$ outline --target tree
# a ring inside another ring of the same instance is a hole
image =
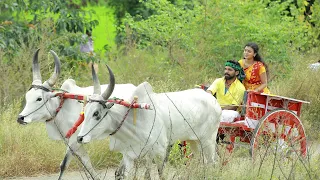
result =
[[[145,20],[156,12],[155,10],[146,6],[147,5],[144,4],[149,2],[145,0],[109,0],[107,1],[109,6],[114,8],[114,12],[116,21],[116,26],[119,27],[123,25],[124,25],[123,19],[126,17],[126,14],[130,15],[130,16],[135,18],[135,21]],[[167,2],[172,5],[177,6],[184,6],[184,9],[192,9],[195,3],[199,2],[197,1],[199,0],[168,0]],[[116,43],[119,45],[125,43],[125,35],[121,29],[118,29],[117,32],[116,39]]]
[[[181,64],[177,58],[181,52],[188,54],[189,62],[186,58],[183,60],[191,64],[190,59],[194,58],[199,60],[196,64],[206,70],[213,72],[217,72],[222,69],[220,65],[227,59],[241,59],[243,45],[250,41],[257,42],[260,46],[262,54],[271,65],[274,75],[283,76],[284,72],[290,68],[293,61],[288,57],[288,52],[294,50],[306,51],[312,47],[311,43],[315,37],[311,26],[303,19],[303,12],[294,6],[290,6],[291,10],[292,16],[287,16],[283,13],[287,7],[286,4],[276,3],[270,4],[268,8],[260,1],[247,1],[237,0],[229,1],[223,0],[213,1],[209,1],[205,4],[196,5],[192,10],[185,9],[184,6],[178,6],[170,4],[167,0],[158,0],[160,1],[145,2],[144,5],[155,13],[146,19],[136,21],[138,15],[134,16],[127,15],[121,28],[127,39],[133,39],[137,47],[147,49],[151,49],[159,46],[169,53],[168,60]]]
[[[48,44],[48,47],[59,47],[60,53],[63,55],[70,55],[71,49],[74,55],[77,49],[69,48],[75,45],[81,43],[81,33],[84,33],[85,29],[93,29],[99,22],[91,18],[95,11],[86,11],[81,8],[87,1],[82,0],[82,4],[77,4],[71,0],[67,1],[63,0],[52,1],[48,0],[31,0],[27,1],[21,0],[6,0],[4,1],[0,1],[0,24],[0,50],[5,52],[8,59],[18,53],[18,49],[22,46],[28,46],[31,40],[43,38],[43,34],[47,34],[47,37],[55,38],[63,36],[63,42],[58,40]],[[74,33],[80,33],[77,35]]]

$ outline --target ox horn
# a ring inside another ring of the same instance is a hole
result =
[[[94,90],[93,94],[99,94],[100,96],[101,92],[101,88],[99,80],[95,71],[93,63],[92,62],[92,67],[91,65],[92,71],[92,75],[94,86]]]
[[[108,88],[103,92],[102,96],[104,100],[107,100],[111,95],[114,89],[115,85],[115,80],[114,75],[111,69],[108,65],[106,65],[108,69],[110,78]]]
[[[32,84],[35,85],[41,85],[42,83],[40,71],[40,69],[38,61],[38,54],[40,49],[37,49],[33,57],[33,63],[32,67],[33,75],[33,80]]]
[[[54,72],[51,77],[47,80],[48,85],[51,87],[53,87],[56,82],[57,81],[60,74],[61,66],[60,60],[59,59],[57,55],[54,51],[50,50],[50,53],[53,55],[55,64],[55,68]]]

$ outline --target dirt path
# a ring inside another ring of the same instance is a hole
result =
[[[14,177],[3,179],[6,180],[57,180],[59,176],[58,172],[57,174],[46,174],[40,175],[33,177]],[[72,172],[66,172],[63,176],[63,180],[90,180],[88,179],[83,171],[76,171]],[[101,180],[113,180],[115,179],[115,175],[114,175],[116,168],[109,168],[111,169],[102,170],[98,171],[100,179]],[[151,174],[152,180],[159,180],[158,173],[157,174],[156,166],[153,166],[151,169]],[[144,179],[144,173],[145,169],[144,168],[140,169],[140,167],[137,173],[138,179]]]
[[[58,172],[57,174],[43,175],[39,175],[35,177],[18,177],[8,178],[4,180],[57,180],[59,176]],[[85,173],[80,171],[76,171],[74,172],[66,172],[63,177],[63,180],[86,180],[88,179],[85,174]],[[116,169],[107,169],[109,170],[99,171],[100,178],[104,180],[114,180],[115,178],[114,174],[115,170]]]

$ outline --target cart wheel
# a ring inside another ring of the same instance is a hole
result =
[[[264,161],[270,158],[274,161],[276,159],[280,160],[287,159],[293,159],[300,156],[305,157],[307,152],[307,148],[306,137],[305,133],[304,128],[298,116],[292,112],[288,110],[284,109],[277,109],[267,113],[264,117],[262,117],[258,125],[255,129],[253,134],[253,138],[251,141],[251,147],[250,152],[253,158],[254,162],[260,163],[260,168]]]

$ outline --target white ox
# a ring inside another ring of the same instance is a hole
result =
[[[159,93],[154,93],[150,84],[146,82],[139,85],[133,93],[129,100],[132,102],[134,97],[138,97],[138,102],[151,104],[152,110],[142,109],[136,109],[136,113],[135,111],[124,106],[107,101],[112,91],[108,88],[109,92],[104,92],[101,96],[98,81],[93,69],[93,75],[95,91],[93,96],[90,96],[88,103],[85,108],[85,118],[78,137],[78,142],[83,143],[87,143],[92,139],[99,138],[100,136],[111,135],[110,139],[114,144],[110,143],[110,149],[122,152],[123,157],[120,168],[116,172],[116,178],[122,178],[129,174],[134,165],[134,160],[138,158],[149,157],[147,163],[151,163],[149,159],[161,159],[157,162],[159,175],[161,176],[164,164],[168,155],[168,147],[178,140],[183,141],[187,140],[189,142],[193,152],[198,152],[200,147],[205,163],[211,163],[214,161],[215,149],[215,141],[221,116],[221,110],[220,106],[214,97],[201,89],[193,89],[177,92]],[[114,76],[109,68],[110,80],[110,84],[114,82]],[[147,171],[150,166],[147,164]]]
[[[52,91],[52,87],[56,82],[60,73],[60,61],[56,54],[52,51],[50,51],[54,58],[55,64],[55,70],[52,76],[42,84],[40,71],[38,61],[38,56],[39,48],[33,58],[33,80],[31,89],[25,94],[26,104],[23,110],[19,115],[17,121],[21,124],[28,124],[34,122],[42,122],[46,123],[47,132],[50,138],[54,140],[66,140],[65,136],[67,132],[73,125],[78,118],[83,107],[83,103],[81,103],[77,100],[71,99],[65,99],[60,111],[57,114],[56,111],[60,105],[61,99],[55,96],[56,92]],[[77,143],[76,137],[79,131],[76,131],[70,138],[68,141],[66,153],[64,159],[60,165],[60,172],[59,179],[61,179],[65,169],[69,164],[73,153],[77,156],[88,172],[93,179],[99,179],[91,164],[89,156],[81,144]],[[70,93],[82,95],[91,95],[93,92],[93,86],[82,88],[76,85],[74,80],[68,78],[60,88]],[[112,95],[113,97],[126,98],[133,92],[136,87],[131,84],[116,84],[115,89]],[[103,85],[102,88],[106,90],[108,85]]]

